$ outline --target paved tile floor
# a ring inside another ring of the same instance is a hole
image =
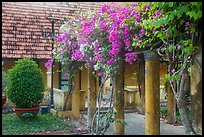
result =
[[[135,112],[133,113],[125,113],[125,122],[128,124],[125,127],[125,135],[145,135],[145,116]],[[183,126],[175,126],[168,124],[163,121],[160,121],[160,135],[187,135]],[[113,124],[111,124],[105,133],[105,135],[113,135]]]

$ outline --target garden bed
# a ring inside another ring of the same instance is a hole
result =
[[[8,101],[7,101],[4,106],[2,110],[2,134],[5,135],[74,135],[87,134],[87,130],[86,125],[82,124],[79,124],[79,121],[83,121],[84,124],[84,120],[78,120],[71,118],[61,118],[54,116],[50,113],[46,114],[41,114],[40,112],[37,118],[30,121],[23,121],[18,118],[15,113],[14,104]]]
[[[21,120],[17,117],[15,113],[11,113],[13,114],[3,114],[2,117],[2,134],[5,135],[17,135],[41,133],[50,133],[58,131],[58,132],[61,131],[73,130],[70,123],[67,122],[60,118],[53,116],[49,113],[45,115],[39,114],[37,118],[32,120]]]

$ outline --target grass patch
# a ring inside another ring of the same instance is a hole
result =
[[[47,114],[38,114],[38,116],[36,119],[28,120],[21,120],[17,117],[15,113],[11,114],[3,114],[2,117],[2,134],[5,135],[12,135],[25,134],[35,132],[42,132],[51,131],[66,130],[70,130],[71,128],[70,124],[64,121],[64,120],[49,113]]]

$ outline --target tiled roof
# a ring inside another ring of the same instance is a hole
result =
[[[51,34],[52,26],[51,22],[45,18],[50,16],[58,18],[71,17],[78,17],[80,10],[85,11],[89,9],[96,10],[100,8],[104,3],[100,2],[2,2],[2,58],[21,58],[25,57],[34,58],[47,59],[51,57],[51,45],[50,41],[52,36],[45,37],[50,34]],[[55,30],[55,34],[58,35],[59,31],[59,27],[65,22],[63,21],[57,21],[54,26]]]

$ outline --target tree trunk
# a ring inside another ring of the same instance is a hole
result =
[[[119,73],[114,76],[113,81],[113,94],[114,94],[113,102],[114,120],[115,118],[114,125],[114,134],[117,135],[124,135],[124,104],[124,56],[125,55],[121,54],[121,62],[119,62],[120,66],[118,71]]]
[[[186,98],[186,94],[189,88],[189,77],[185,71],[182,73],[184,73],[181,79],[180,85],[180,89],[178,98],[177,103],[181,119],[182,123],[186,130],[186,133],[194,133],[194,132],[190,123],[188,116],[187,109]]]
[[[94,70],[93,64],[90,61],[88,64],[88,95],[87,93],[88,101],[88,123],[87,121],[88,125],[88,128],[92,128],[94,128],[92,129],[94,129],[96,125],[94,124],[96,124],[95,119],[93,119],[94,117],[94,116],[96,109],[96,89],[95,84],[96,86],[95,79],[95,78],[93,74]],[[95,120],[94,121],[93,127],[92,126],[92,120]]]
[[[72,111],[73,115],[75,118],[79,118],[80,116],[80,100],[79,85],[79,70],[74,70],[74,74],[75,74],[73,82],[72,86],[73,84],[72,102]]]
[[[137,83],[140,95],[140,110],[141,114],[143,114],[144,116],[145,112],[145,67],[144,54],[139,54],[139,61],[138,61],[134,64],[135,72],[136,70]]]
[[[176,101],[173,93],[170,86],[169,82],[167,82],[167,93],[168,91],[167,100],[167,122],[170,124],[174,124],[176,120]]]
[[[125,124],[119,123],[119,121],[124,122],[124,98],[123,81],[123,66],[121,66],[122,73],[114,77],[113,80],[114,81],[113,84],[114,100],[113,104],[114,110],[114,119],[115,117],[114,126],[114,134],[117,135],[124,135],[124,125]]]

